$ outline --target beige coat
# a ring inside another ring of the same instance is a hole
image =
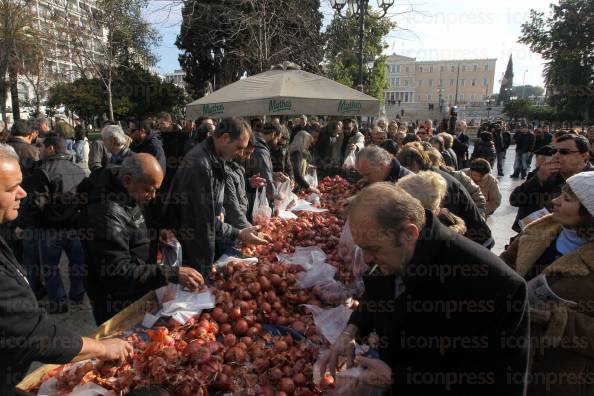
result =
[[[502,197],[499,189],[497,180],[492,174],[487,174],[478,184],[481,191],[486,200],[486,213],[488,217],[493,214],[501,204]],[[470,169],[465,169],[461,171],[470,177]]]
[[[532,314],[531,337],[531,378],[529,382],[528,395],[567,396],[594,396],[594,242],[591,242],[561,257],[548,266],[544,271],[551,289],[558,297],[578,303],[573,307],[563,303],[551,303],[548,308],[551,314],[550,321],[544,323]],[[524,231],[500,257],[522,276],[526,274],[549,246],[555,241],[561,230],[561,225],[550,215],[529,225]]]

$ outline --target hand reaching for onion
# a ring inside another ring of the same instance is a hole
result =
[[[241,230],[239,234],[238,239],[245,244],[256,244],[256,245],[268,243],[272,241],[271,237],[263,233],[259,233],[260,227],[258,226],[252,226],[254,227],[249,227]]]

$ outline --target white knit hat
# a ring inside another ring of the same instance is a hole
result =
[[[582,172],[570,177],[567,181],[567,183],[580,202],[588,211],[594,217],[594,172]]]

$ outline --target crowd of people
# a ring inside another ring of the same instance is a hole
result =
[[[594,185],[593,160],[594,126],[585,131],[557,130],[525,123],[486,122],[470,137],[465,121],[457,121],[453,133],[430,120],[412,123],[380,118],[370,126],[353,119],[312,120],[303,115],[294,119],[229,118],[218,120],[208,117],[177,123],[168,113],[103,126],[100,139],[91,142],[80,119],[73,126],[64,119],[17,121],[0,145],[0,219],[3,238],[0,242],[1,394],[9,394],[33,361],[60,363],[94,357],[113,359],[131,353],[129,344],[116,340],[94,341],[69,332],[45,313],[63,313],[89,299],[98,326],[150,291],[173,281],[194,290],[207,281],[214,262],[223,254],[237,254],[239,244],[267,244],[272,236],[261,234],[253,215],[257,195],[263,194],[274,216],[285,197],[282,186],[309,196],[318,194],[316,178],[340,175],[363,189],[358,195],[340,205],[354,239],[370,265],[378,271],[365,277],[366,293],[346,328],[332,348],[327,365],[333,371],[338,355],[347,353],[355,340],[375,332],[387,340],[371,383],[394,390],[395,394],[442,394],[447,385],[457,394],[476,394],[477,385],[490,386],[487,394],[522,395],[527,383],[530,394],[593,394],[594,384],[530,380],[552,373],[593,374],[594,291]],[[514,144],[516,153],[512,178],[524,179],[511,195],[510,204],[519,209],[508,246],[500,258],[490,252],[495,240],[487,221],[503,203],[497,182],[503,177],[507,151]],[[163,251],[179,242],[183,254],[180,268],[161,265]],[[417,373],[454,373],[448,384],[414,379]],[[464,340],[445,347],[439,342],[421,347],[410,342],[423,337],[430,340],[447,338]],[[63,253],[68,258],[69,289],[64,288],[59,265]],[[369,301],[390,301],[395,310],[386,312],[370,309]],[[451,302],[447,311],[418,308],[420,303]],[[489,373],[493,376],[473,384],[465,375]],[[576,339],[588,341],[567,346],[560,341]],[[477,337],[482,347],[464,347]],[[40,308],[37,302],[47,295],[47,303]],[[472,309],[486,302],[491,309]]]

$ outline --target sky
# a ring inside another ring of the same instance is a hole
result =
[[[497,92],[510,55],[514,56],[514,85],[522,85],[525,77],[525,84],[543,86],[543,61],[540,55],[531,52],[528,46],[516,42],[521,33],[521,25],[529,19],[531,8],[548,14],[551,0],[409,0],[397,1],[386,16],[396,21],[398,27],[384,39],[389,47],[386,51],[388,55],[393,53],[416,58],[420,60],[438,60],[484,58],[497,58],[495,91]],[[161,34],[162,40],[156,51],[159,58],[156,71],[163,74],[180,68],[178,60],[179,51],[175,45],[176,36],[179,32],[181,1],[152,0],[149,8],[146,13],[146,17]],[[333,12],[329,5],[329,0],[321,0],[325,23],[331,20]],[[370,0],[370,4],[376,5],[376,0]]]

